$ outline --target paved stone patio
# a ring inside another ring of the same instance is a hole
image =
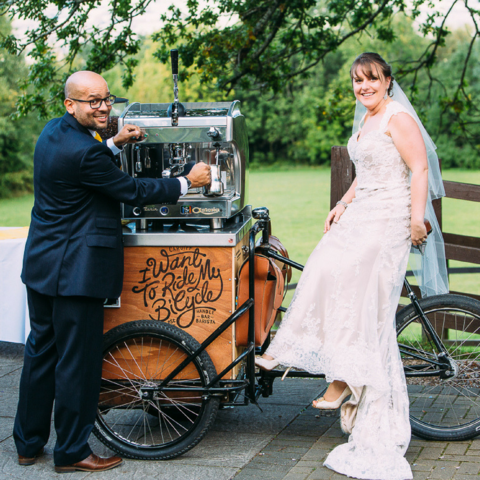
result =
[[[46,453],[34,466],[22,467],[18,465],[12,434],[13,423],[18,396],[18,386],[23,360],[23,345],[0,342],[0,480],[26,479],[39,480],[57,478],[68,480],[101,478],[107,480],[271,480],[312,480],[329,479],[334,480],[347,478],[323,467],[323,461],[333,447],[348,440],[341,431],[337,417],[320,417],[310,404],[325,388],[325,381],[316,379],[287,379],[283,382],[277,380],[274,385],[274,396],[259,400],[263,413],[253,405],[221,410],[214,425],[204,440],[195,448],[181,457],[168,461],[138,461],[128,460],[119,468],[98,474],[77,472],[59,475],[54,472],[52,451],[55,440],[53,429]],[[480,474],[480,436],[477,440],[462,442],[429,442],[413,437],[406,457],[411,464],[415,480],[437,479],[472,480],[478,479]],[[100,455],[111,454],[93,435],[90,442],[94,452]]]

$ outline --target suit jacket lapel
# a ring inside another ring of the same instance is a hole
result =
[[[62,118],[65,121],[71,126],[77,130],[87,135],[91,138],[94,139],[94,138],[91,133],[87,128],[82,126],[72,115],[67,112],[66,112]],[[120,167],[120,162],[116,159],[114,155],[112,153],[111,158],[113,162],[114,162],[117,167]],[[107,146],[109,152],[111,152],[106,143],[106,141],[102,141],[101,143],[106,146]]]

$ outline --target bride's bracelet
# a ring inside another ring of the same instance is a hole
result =
[[[336,205],[340,205],[339,204],[343,206],[344,206],[345,209],[347,209],[348,205],[347,203],[341,200],[337,202]]]

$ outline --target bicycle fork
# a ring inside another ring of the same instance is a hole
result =
[[[439,376],[442,379],[448,379],[456,376],[458,372],[458,366],[454,360],[451,357],[448,351],[427,317],[421,307],[418,298],[405,278],[404,284],[407,291],[407,295],[414,307],[426,332],[427,332],[439,352],[436,356],[437,361],[442,365],[440,369],[441,370]]]

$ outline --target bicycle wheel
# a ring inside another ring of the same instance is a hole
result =
[[[436,440],[463,440],[472,438],[480,434],[480,302],[471,298],[454,294],[435,296],[419,300],[421,307],[449,354],[443,355],[421,324],[412,304],[398,312],[396,319],[398,341],[406,378],[410,405],[410,418],[413,433],[421,438]]]
[[[160,385],[174,369],[200,346],[196,340],[176,327],[161,322],[149,321],[135,321],[118,326],[105,334],[101,390],[97,417],[94,430],[95,435],[108,447],[128,458],[143,459],[169,459],[182,454],[195,446],[205,435],[210,425],[214,422],[219,406],[219,399],[191,389],[206,386],[216,375],[216,370],[208,354],[204,351],[163,387],[175,387],[177,391],[165,391]]]

